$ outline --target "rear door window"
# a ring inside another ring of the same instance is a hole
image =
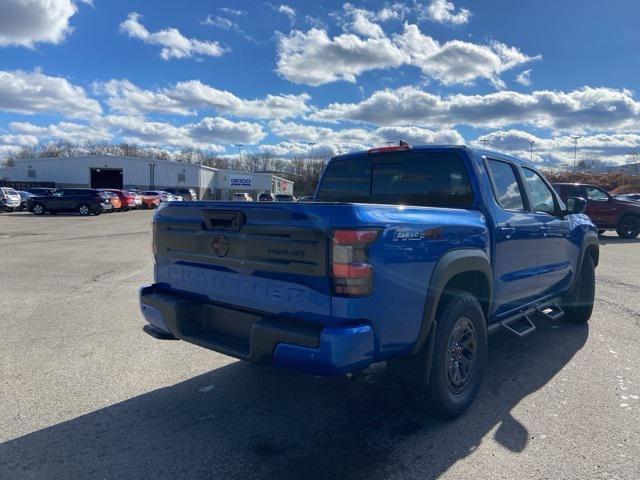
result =
[[[498,203],[503,209],[508,210],[525,211],[524,203],[522,195],[515,171],[511,164],[499,160],[489,159],[487,162],[490,172],[494,188],[495,197]]]

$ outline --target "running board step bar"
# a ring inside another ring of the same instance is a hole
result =
[[[536,331],[536,325],[531,321],[530,314],[534,311],[529,311],[502,321],[500,324],[506,331],[518,337],[522,338]]]
[[[556,321],[564,317],[565,313],[561,307],[554,303],[546,304],[520,312],[510,317],[498,322],[493,323],[489,325],[489,333],[494,333],[499,330],[505,330],[511,334],[521,338],[526,336],[536,331],[536,327],[532,319],[543,319],[551,321]]]
[[[547,304],[549,305],[544,305],[537,308],[537,313],[544,318],[552,321],[556,321],[564,317],[565,313],[563,309],[559,306],[555,304]]]

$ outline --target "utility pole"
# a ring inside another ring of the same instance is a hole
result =
[[[577,148],[578,140],[583,137],[577,135],[572,135],[571,137],[574,141],[574,161],[573,168],[574,172],[577,171]]]
[[[532,141],[529,141],[530,147],[530,162],[532,162],[532,157],[533,147],[536,142],[534,140],[530,140]]]
[[[307,145],[309,146],[309,150],[308,154],[309,156],[309,160],[313,159],[312,158],[313,150],[313,146],[317,144],[317,142],[308,142]]]
[[[235,144],[235,145],[238,149],[239,160],[241,161],[242,159],[242,147],[246,145],[244,144]]]
[[[480,139],[480,141],[483,145],[483,149],[486,149],[486,145],[488,141],[489,140],[485,138],[481,138],[483,139]]]

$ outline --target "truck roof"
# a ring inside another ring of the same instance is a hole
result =
[[[473,148],[463,144],[464,145],[421,145],[411,146],[411,148],[406,150],[399,150],[393,153],[399,154],[403,153],[412,152],[453,151],[456,150],[465,150],[469,152],[473,152],[477,157],[487,156],[498,159],[502,159],[509,160],[520,165],[531,166],[535,168],[535,164],[517,157],[515,157],[496,151],[478,148]],[[337,155],[331,159],[342,159],[366,156],[370,154],[370,150],[363,150]]]

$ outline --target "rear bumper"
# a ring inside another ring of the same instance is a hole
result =
[[[277,368],[324,376],[338,375],[363,369],[374,361],[374,340],[370,325],[354,325],[343,327],[324,327],[307,322],[280,318],[231,308],[213,303],[194,300],[174,293],[163,292],[155,284],[140,288],[140,306],[145,319],[159,337],[170,335],[193,344],[254,363],[272,365]]]

